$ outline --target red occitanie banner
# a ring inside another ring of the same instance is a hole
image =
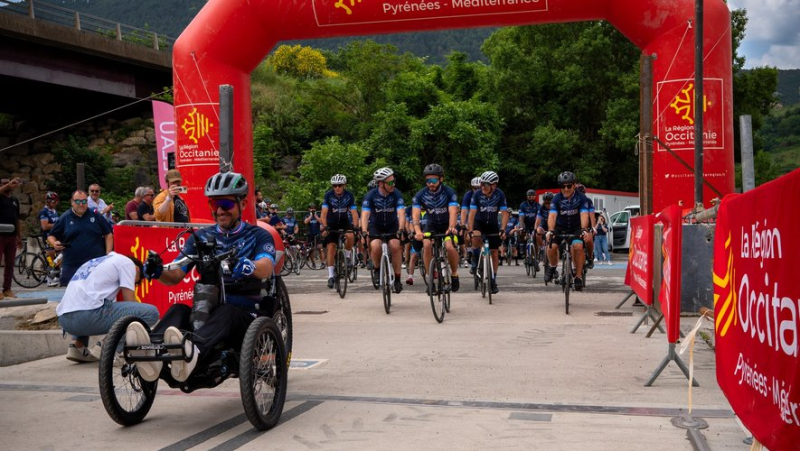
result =
[[[681,208],[677,205],[672,205],[656,215],[656,220],[664,225],[662,233],[662,283],[659,295],[659,300],[666,324],[668,343],[676,343],[679,337],[681,292],[681,259],[682,227]]]
[[[800,442],[800,361],[798,355],[800,320],[800,274],[796,260],[796,250],[800,248],[800,236],[796,232],[800,219],[800,211],[790,203],[781,202],[777,199],[796,199],[800,194],[800,169],[745,194],[725,196],[720,206],[716,224],[714,254],[714,284],[717,379],[733,410],[758,441],[771,450],[798,449]]]
[[[652,288],[653,278],[653,237],[654,215],[647,215],[635,217],[631,219],[631,237],[629,255],[628,274],[626,278],[626,282],[642,301],[648,305],[651,305],[653,301],[653,292]]]

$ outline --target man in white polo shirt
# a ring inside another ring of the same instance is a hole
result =
[[[110,254],[87,261],[76,272],[68,284],[66,291],[56,310],[62,329],[73,336],[73,342],[68,346],[67,359],[76,362],[93,362],[99,359],[100,343],[89,352],[89,335],[106,335],[114,323],[120,318],[131,315],[140,318],[151,327],[160,319],[156,306],[137,302],[135,292],[136,285],[142,281],[142,263],[134,258],[111,252]],[[122,302],[114,302],[121,291]]]

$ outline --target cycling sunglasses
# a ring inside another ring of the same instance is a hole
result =
[[[439,183],[440,180],[437,178],[429,178],[427,179],[426,180],[426,184],[435,184]]]
[[[331,186],[333,186],[333,188],[341,188],[345,186],[342,184],[335,184]]]
[[[228,199],[214,199],[209,201],[209,205],[211,209],[215,211],[220,208],[224,211],[228,211],[232,209],[237,205],[236,201]]]
[[[78,205],[85,205],[88,203],[88,199],[74,199],[71,201]]]
[[[384,184],[388,186],[394,186],[396,182],[395,180],[390,180],[392,181],[384,181]]]
[[[486,182],[482,182],[481,185],[481,186],[486,187],[490,187],[494,184]]]
[[[560,187],[562,187],[562,189],[572,189],[574,185],[575,184],[564,184]]]

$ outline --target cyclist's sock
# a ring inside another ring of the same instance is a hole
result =
[[[349,250],[345,250],[344,253],[346,259],[351,259],[351,251]]]
[[[329,278],[333,278],[334,276],[334,267],[332,266],[328,266],[328,272]]]
[[[395,273],[394,276],[396,281],[400,280],[401,278],[401,273]]]

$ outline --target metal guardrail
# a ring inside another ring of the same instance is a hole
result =
[[[156,50],[170,51],[177,39],[148,30],[138,28],[72,10],[48,3],[29,0],[14,2],[7,0],[0,0],[0,12],[8,12],[27,16],[33,19],[41,20],[69,27],[81,31],[94,33],[116,40],[150,47]]]

